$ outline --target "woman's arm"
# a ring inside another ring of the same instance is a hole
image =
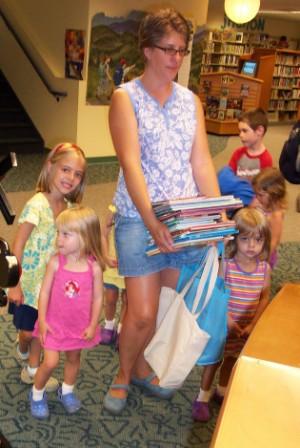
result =
[[[156,243],[162,251],[168,251],[172,250],[172,239],[168,228],[157,219],[153,211],[146,183],[141,165],[140,150],[137,122],[131,102],[127,92],[121,89],[118,89],[113,93],[109,115],[109,120],[110,130],[113,142],[120,164],[122,168],[128,192],[131,198],[142,218],[145,224],[151,233]]]
[[[18,226],[17,231],[12,247],[12,252],[16,257],[20,266],[21,266],[22,258],[25,246],[27,241],[31,234],[34,227],[34,224],[27,222],[23,222]],[[19,306],[24,301],[23,293],[21,288],[20,281],[15,287],[9,288],[8,293],[9,300]]]
[[[58,259],[57,255],[53,255],[50,259],[49,263],[47,265],[46,272],[41,286],[38,303],[38,317],[40,336],[41,344],[44,345],[46,337],[48,331],[52,332],[52,330],[49,326],[46,321],[46,315],[52,286],[55,273],[58,268]]]
[[[83,338],[89,340],[93,339],[98,325],[103,301],[103,278],[102,271],[98,263],[94,261],[93,266],[93,297],[91,315],[90,325],[86,328],[83,334]]]
[[[196,97],[197,124],[196,135],[193,145],[191,157],[191,163],[193,171],[193,175],[196,183],[201,194],[208,196],[215,197],[220,196],[220,191],[217,179],[215,168],[210,154],[206,132],[203,109],[199,99]]]

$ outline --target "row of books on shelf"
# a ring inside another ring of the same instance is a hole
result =
[[[300,65],[300,55],[291,55],[282,53],[278,54],[278,52],[276,55],[275,64],[282,65],[290,65],[294,66],[296,65]]]
[[[159,220],[167,226],[173,239],[174,248],[180,248],[197,245],[201,245],[216,241],[222,241],[233,236],[237,231],[236,226],[234,221],[230,221],[222,222],[221,215],[222,212],[241,208],[243,204],[240,199],[234,198],[234,196],[229,195],[220,197],[210,198],[199,196],[182,199],[160,201],[153,204],[153,210]],[[149,234],[149,243],[146,251],[148,255],[154,255],[160,252],[159,249]]]
[[[244,46],[218,42],[209,42],[206,46],[204,51],[208,53],[232,53],[234,54],[241,55],[245,52],[243,47]]]
[[[297,111],[298,109],[298,104],[299,104],[298,100],[291,100],[277,99],[279,100],[271,99],[269,103],[269,110],[282,110]]]
[[[200,74],[214,73],[219,72],[227,71],[228,70],[228,66],[224,65],[212,65],[202,64],[200,70]],[[238,66],[232,66],[231,64],[230,68],[230,72],[238,72]]]
[[[294,79],[292,78],[274,78],[272,87],[279,87],[292,88],[294,84]]]
[[[286,66],[278,65],[280,66],[275,66],[273,76],[287,76],[289,77],[300,76],[300,66]]]
[[[204,53],[202,57],[202,64],[218,64],[238,66],[239,61],[239,57],[235,55],[229,54],[218,54]]]
[[[243,32],[236,32],[229,30],[220,31],[218,30],[209,30],[207,36],[207,40],[208,42],[212,41],[229,42],[234,42],[243,43],[243,36],[244,36]]]
[[[284,90],[272,89],[271,94],[271,99],[283,99],[287,100],[296,99],[300,99],[300,89]]]

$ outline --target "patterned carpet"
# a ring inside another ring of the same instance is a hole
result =
[[[29,410],[28,395],[30,387],[19,382],[21,365],[16,356],[15,345],[16,334],[9,315],[1,315],[0,320],[0,339],[1,343],[0,354],[0,429],[11,443],[13,448],[56,448],[60,447],[135,448],[204,448],[209,447],[218,412],[218,405],[212,404],[211,408],[213,417],[208,424],[194,423],[191,418],[191,404],[198,390],[201,368],[194,368],[181,390],[177,392],[171,401],[164,401],[145,395],[135,386],[131,387],[128,407],[120,417],[111,417],[102,407],[103,397],[116,372],[118,364],[118,356],[112,347],[101,346],[83,353],[82,364],[77,390],[83,404],[82,408],[75,416],[67,416],[54,393],[48,394],[51,416],[47,422],[38,422],[31,418]],[[272,294],[276,293],[284,282],[300,279],[300,243],[286,243],[280,246],[278,267],[273,271]],[[57,379],[62,380],[62,363],[56,372]]]
[[[31,418],[29,410],[28,395],[30,387],[20,382],[21,365],[16,356],[15,347],[16,332],[11,322],[11,316],[0,315],[0,430],[10,442],[13,448],[81,448],[85,447],[108,448],[202,448],[209,447],[218,412],[218,405],[212,404],[211,408],[213,417],[208,424],[193,423],[191,416],[191,404],[198,391],[201,368],[194,368],[181,390],[176,393],[172,400],[164,401],[145,395],[135,386],[131,386],[128,406],[120,417],[111,417],[102,407],[103,398],[113,378],[118,366],[118,356],[113,348],[101,346],[83,353],[81,371],[77,387],[78,394],[82,401],[83,407],[76,415],[67,416],[54,393],[48,394],[51,416],[46,422],[39,422]],[[272,278],[272,296],[278,291],[284,282],[300,280],[300,243],[284,243],[279,248],[279,261]],[[16,176],[20,169],[12,170],[5,182],[6,191],[32,190],[43,159],[33,161],[32,157],[21,157],[20,168],[22,172],[30,173],[30,176]],[[111,181],[117,177],[117,163],[108,165],[90,165],[89,170],[89,183]],[[210,136],[214,140],[210,144],[215,154],[224,148],[227,139]],[[54,375],[61,381],[63,372],[61,363]]]

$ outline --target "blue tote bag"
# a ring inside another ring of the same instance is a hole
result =
[[[208,333],[210,337],[205,349],[196,363],[198,365],[207,365],[214,364],[222,360],[224,347],[227,335],[227,312],[229,295],[229,291],[225,286],[224,279],[217,275],[219,263],[218,260],[219,255],[216,247],[212,247],[208,249],[206,258],[202,264],[203,268],[195,278],[189,290],[185,295],[185,302],[189,310],[194,302],[194,298],[200,288],[202,296],[200,302],[196,311],[199,315],[197,322],[200,328]],[[199,263],[184,265],[181,270],[176,290],[180,291],[199,267]],[[222,259],[224,255],[224,246],[222,242],[221,249]]]

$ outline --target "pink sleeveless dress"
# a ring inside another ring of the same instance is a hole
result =
[[[92,340],[87,340],[83,339],[83,332],[89,326],[91,315],[93,296],[93,282],[92,259],[88,259],[88,270],[84,272],[74,272],[65,269],[66,260],[64,256],[59,255],[59,266],[55,274],[48,306],[46,317],[47,322],[53,331],[53,333],[48,332],[46,338],[44,348],[52,350],[63,351],[73,350],[93,347],[100,342],[100,328],[97,326],[96,334]],[[32,335],[38,338],[39,334],[38,319]]]

